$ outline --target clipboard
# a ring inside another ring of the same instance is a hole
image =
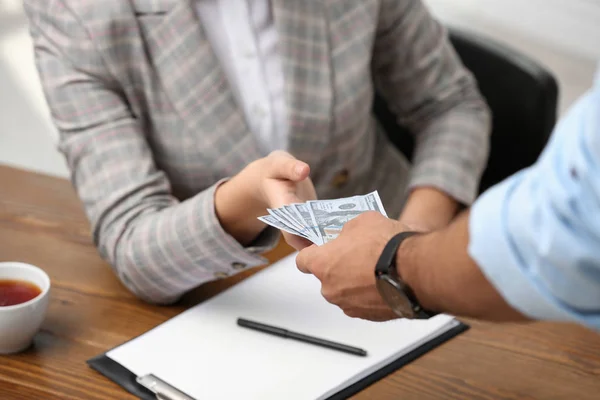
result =
[[[325,301],[320,293],[320,284],[316,278],[297,271],[294,253],[221,293],[141,335],[87,361],[89,366],[140,399],[189,400],[242,398],[263,400],[286,398],[332,400],[348,398],[468,329],[467,325],[449,315],[439,315],[429,320],[396,320],[384,323],[374,323],[345,316],[342,311]],[[244,317],[314,336],[368,349],[368,357],[360,357],[239,327],[236,323],[237,317]],[[229,384],[233,375],[237,385]],[[300,375],[303,383],[299,385],[297,380]]]
[[[182,392],[165,382],[161,380],[163,386],[151,388],[140,383],[140,379],[147,383],[147,379],[157,379],[157,377],[149,376],[138,377],[130,371],[104,354],[86,361],[90,367],[122,387],[126,391],[142,400],[204,400],[194,398]],[[366,388],[396,371],[470,328],[467,324],[460,322],[455,327],[404,355],[358,382],[327,398],[326,400],[343,400],[355,395]],[[169,391],[167,395],[161,390],[165,387],[169,387]],[[179,396],[168,397],[170,393],[180,393]]]

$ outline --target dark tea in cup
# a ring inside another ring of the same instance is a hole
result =
[[[45,318],[49,302],[51,284],[49,276],[40,268],[34,265],[20,262],[9,261],[0,263],[0,355],[18,353],[30,347],[36,334],[40,329]]]
[[[22,280],[14,280],[0,279],[0,307],[17,305],[32,300],[41,294],[42,290],[34,284],[30,282]]]

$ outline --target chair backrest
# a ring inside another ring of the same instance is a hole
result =
[[[492,40],[454,29],[449,29],[450,39],[465,66],[473,73],[478,82],[479,88],[491,109],[493,116],[493,122],[490,157],[480,185],[481,192],[523,168],[528,167],[536,161],[547,142],[556,122],[558,94],[557,81],[547,69],[529,57]],[[382,99],[376,95],[374,106],[374,112],[395,145],[410,158],[413,150],[414,141],[405,128],[399,126]]]

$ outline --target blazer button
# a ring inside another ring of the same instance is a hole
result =
[[[213,275],[215,279],[223,279],[228,277],[229,275],[228,273],[224,272],[217,272]]]
[[[342,187],[348,182],[349,178],[349,172],[347,169],[343,169],[336,174],[331,181],[331,186],[338,189]]]
[[[247,264],[239,262],[233,262],[231,265],[234,270],[242,270],[246,268],[247,266]]]

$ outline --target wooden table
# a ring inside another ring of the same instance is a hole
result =
[[[150,306],[136,299],[120,284],[107,264],[100,259],[90,240],[89,226],[74,191],[67,181],[30,172],[0,166],[0,261],[16,260],[38,265],[47,271],[52,281],[51,301],[47,318],[31,349],[18,355],[0,356],[0,399],[134,399],[119,387],[87,367],[86,360],[150,329],[192,305],[215,294],[253,272],[248,271],[231,279],[205,285],[187,296],[180,305],[169,307]],[[356,395],[356,399],[600,399],[600,336],[579,326],[542,323],[523,325],[500,325],[467,321],[473,328]],[[280,246],[267,256],[272,262],[289,253],[290,247]]]

